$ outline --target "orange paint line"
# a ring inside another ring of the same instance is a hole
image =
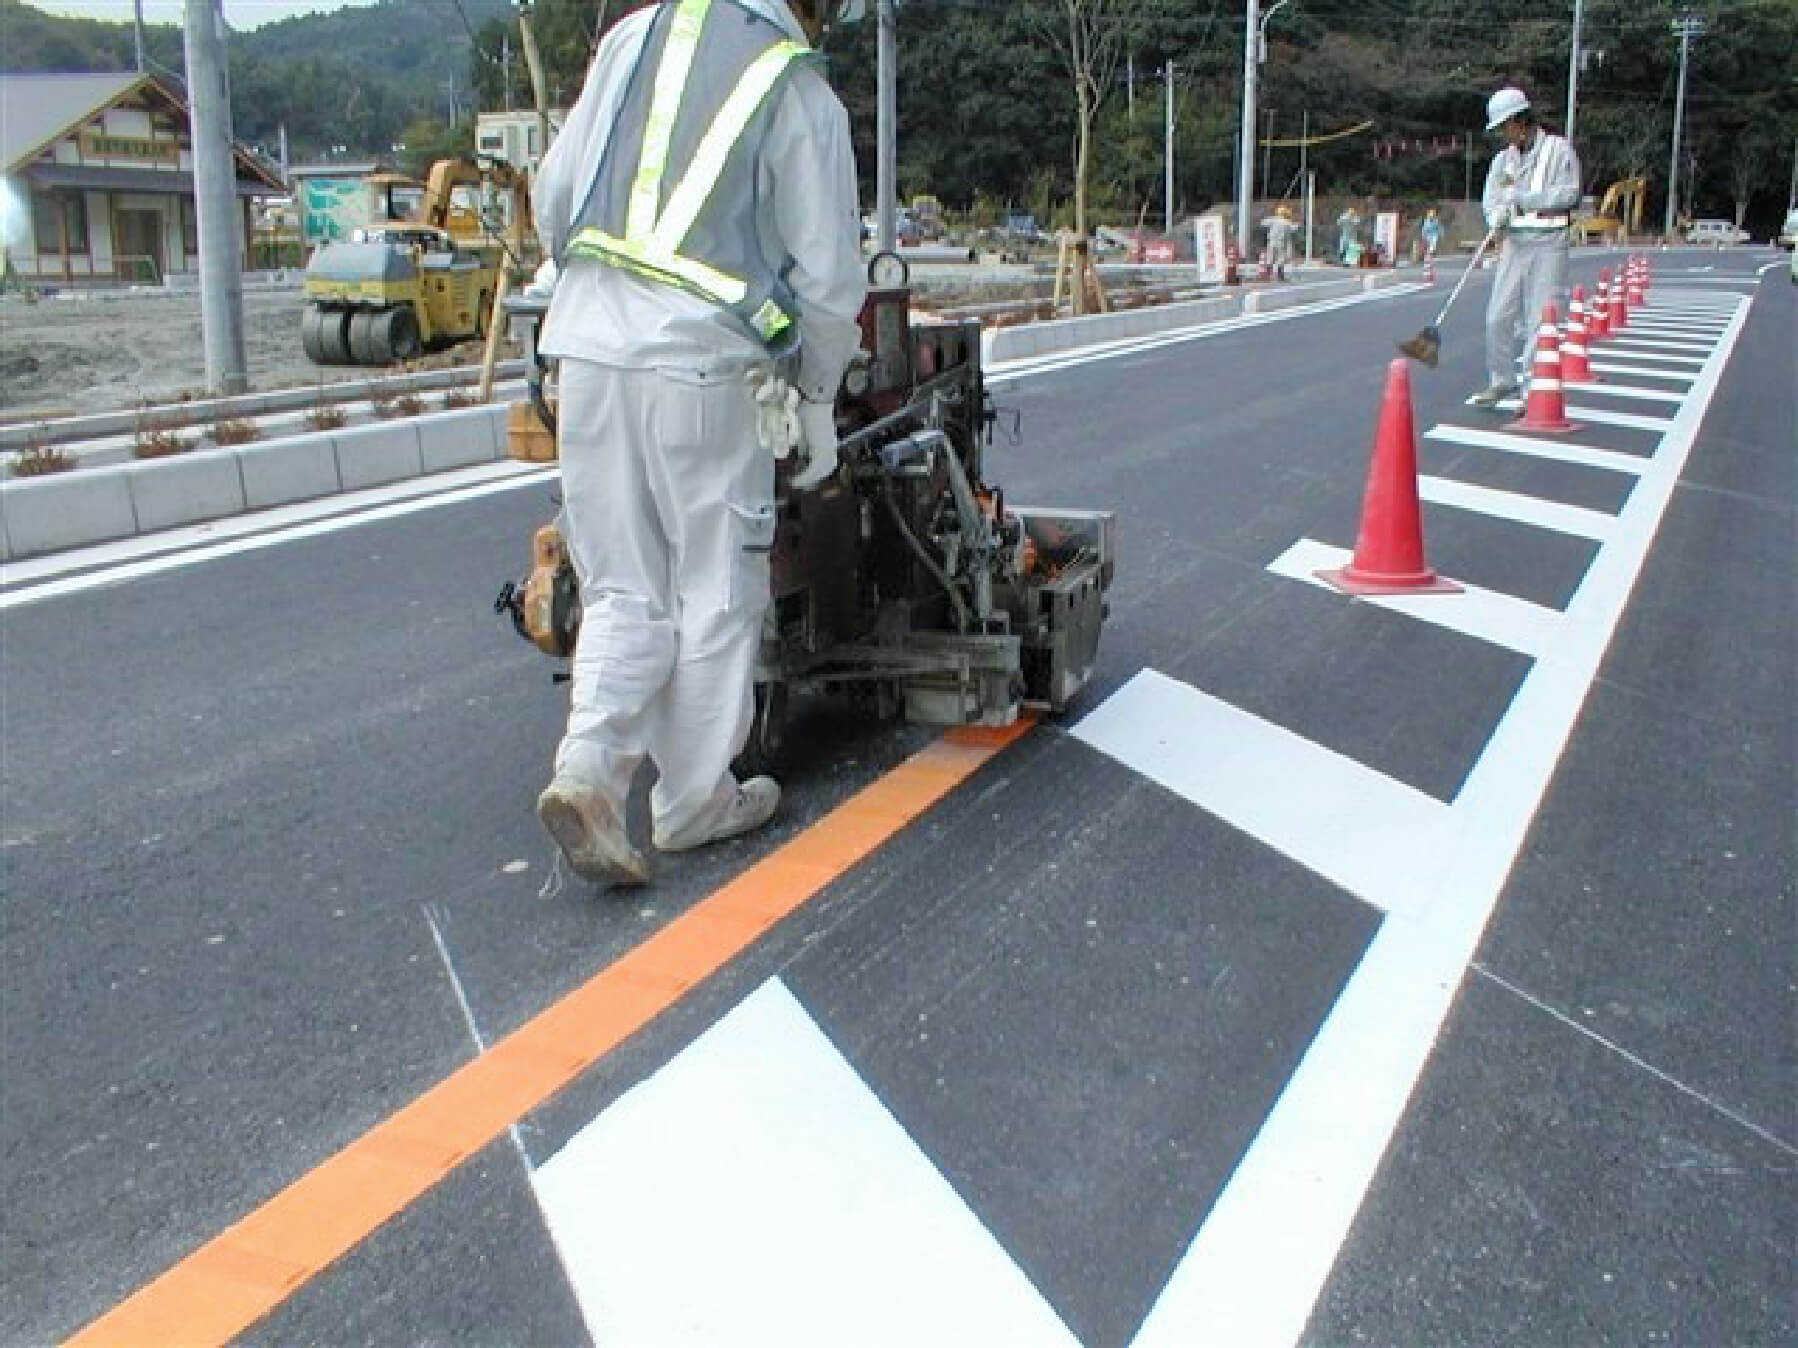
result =
[[[223,1345],[264,1318],[305,1283],[356,1246],[511,1126],[538,1107],[872,852],[1030,728],[1022,721],[1011,727],[953,729],[673,921],[503,1039],[314,1168],[69,1339],[69,1348]]]

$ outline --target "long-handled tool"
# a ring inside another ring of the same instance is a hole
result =
[[[1472,256],[1467,267],[1450,293],[1447,300],[1433,322],[1425,327],[1413,338],[1398,342],[1397,346],[1402,354],[1418,361],[1433,369],[1437,366],[1441,339],[1440,327],[1471,275],[1494,240],[1497,230],[1489,229]]]

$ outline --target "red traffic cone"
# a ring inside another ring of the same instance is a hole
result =
[[[1352,595],[1459,593],[1462,587],[1439,577],[1425,562],[1416,463],[1416,442],[1407,362],[1401,358],[1390,362],[1354,554],[1347,567],[1317,572],[1317,576],[1337,589]]]
[[[1564,433],[1579,428],[1566,419],[1556,323],[1556,312],[1552,304],[1544,308],[1523,416],[1512,424],[1516,429],[1552,433]]]
[[[1434,259],[1431,257],[1426,260],[1423,279],[1425,284],[1433,286],[1437,281]]]
[[[1587,328],[1589,341],[1595,341],[1610,336],[1608,320],[1610,277],[1610,271],[1601,271],[1593,304],[1587,312]]]
[[[1597,374],[1590,367],[1588,359],[1588,333],[1585,315],[1584,288],[1576,286],[1573,290],[1566,333],[1560,344],[1561,374],[1563,383],[1585,384],[1602,382]]]
[[[1620,270],[1611,291],[1607,316],[1609,332],[1613,335],[1619,334],[1627,327],[1628,311],[1625,295],[1626,285],[1624,273]]]
[[[1631,259],[1628,286],[1628,299],[1630,304],[1639,308],[1645,304],[1648,278],[1648,264],[1646,256],[1638,255]]]

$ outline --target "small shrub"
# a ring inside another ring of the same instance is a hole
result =
[[[391,418],[397,414],[395,405],[397,400],[397,395],[391,388],[383,384],[375,384],[368,390],[368,400],[376,416],[384,419]]]
[[[133,452],[135,457],[142,459],[165,457],[186,451],[191,443],[178,432],[187,424],[184,414],[177,412],[159,416],[146,407],[138,414]]]
[[[455,410],[477,405],[480,400],[476,395],[465,390],[452,388],[443,395],[441,406],[445,410]]]
[[[214,444],[220,447],[253,442],[262,439],[262,431],[253,420],[245,419],[232,419],[228,418],[215,421],[211,431],[211,438]]]
[[[315,431],[326,431],[336,429],[345,425],[348,419],[347,414],[341,407],[328,404],[321,404],[311,409],[306,415],[307,422]]]
[[[13,461],[14,475],[23,477],[47,475],[72,470],[77,467],[76,460],[60,447],[33,437],[16,454]]]
[[[416,416],[422,413],[424,409],[423,399],[416,393],[408,392],[401,395],[394,401],[395,415],[409,417]]]

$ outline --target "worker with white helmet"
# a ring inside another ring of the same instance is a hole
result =
[[[770,777],[738,782],[729,767],[752,726],[754,668],[771,585],[777,449],[799,451],[793,489],[817,488],[836,473],[835,392],[860,339],[856,320],[867,287],[859,248],[857,180],[846,111],[823,77],[814,49],[830,19],[860,17],[859,0],[663,0],[623,18],[600,42],[579,99],[540,169],[533,204],[546,251],[561,263],[538,349],[559,361],[559,443],[567,538],[581,590],[583,613],[573,664],[570,717],[537,813],[578,875],[615,884],[643,884],[649,867],[626,830],[625,805],[636,769],[648,757],[660,774],[650,798],[654,845],[675,852],[751,831],[772,817],[781,792]],[[765,446],[764,391],[792,433]]]
[[[1488,384],[1469,400],[1476,406],[1491,407],[1518,391],[1521,367],[1545,307],[1552,303],[1559,314],[1565,314],[1572,213],[1580,198],[1580,166],[1569,141],[1540,127],[1526,95],[1515,87],[1506,87],[1493,94],[1487,105],[1487,130],[1502,132],[1507,142],[1489,167],[1482,202],[1488,227],[1499,233],[1498,268],[1488,305],[1486,329]]]

